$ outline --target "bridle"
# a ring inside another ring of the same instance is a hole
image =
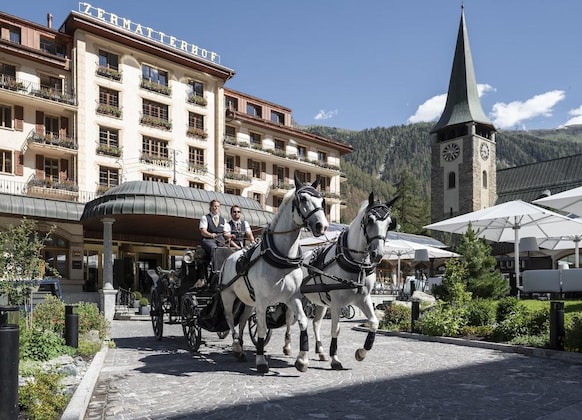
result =
[[[299,193],[306,193],[314,197],[318,198],[322,198],[322,194],[318,191],[311,185],[304,185],[297,189],[296,189],[292,203],[292,211],[297,210],[303,221],[301,227],[305,227],[310,217],[317,212],[321,210],[325,212],[325,199],[322,200],[322,206],[316,207],[306,215],[303,214],[299,204],[300,198]]]
[[[377,239],[382,240],[384,239],[386,234],[383,235],[379,233],[371,238],[368,234],[367,227],[370,222],[382,221],[387,219],[390,215],[390,208],[385,204],[378,202],[368,206],[365,214],[361,222],[361,226],[365,236],[367,244],[367,248],[368,250],[372,241]]]

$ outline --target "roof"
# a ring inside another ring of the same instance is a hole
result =
[[[497,172],[497,204],[518,199],[522,199],[523,201],[530,202],[543,195],[554,194],[576,187],[582,186],[582,154],[575,155],[499,170]]]
[[[0,194],[0,214],[8,214],[13,215],[28,216],[36,218],[49,219],[57,219],[74,222],[78,222],[83,212],[84,205],[80,203],[66,201],[50,200],[22,195]]]
[[[478,93],[476,80],[464,14],[464,9],[462,8],[461,18],[459,28],[448,92],[445,108],[439,120],[430,133],[433,133],[445,127],[471,122],[473,121],[492,126],[491,122],[487,118],[482,108]]]
[[[208,203],[213,199],[218,199],[223,207],[223,216],[229,215],[231,206],[238,205],[243,210],[243,218],[253,227],[263,227],[271,221],[273,213],[263,210],[258,202],[250,198],[169,184],[149,181],[130,181],[113,188],[100,197],[86,204],[80,220],[83,224],[86,236],[99,236],[103,230],[102,219],[108,217],[116,219],[112,226],[113,234],[128,240],[138,240],[146,235],[151,239],[156,236],[155,241],[160,243],[169,242],[177,244],[191,243],[201,239],[198,227],[199,219],[209,212]]]

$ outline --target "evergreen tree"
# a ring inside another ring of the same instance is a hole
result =
[[[397,186],[397,190],[396,194],[399,198],[395,205],[396,215],[402,232],[417,234],[425,234],[424,226],[430,222],[430,204],[428,200],[420,199],[418,192],[420,189],[420,183],[417,177],[409,170],[405,170],[401,172],[400,180]]]

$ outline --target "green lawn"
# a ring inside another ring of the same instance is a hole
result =
[[[563,299],[558,301],[564,301],[564,313],[567,314],[582,313],[582,300],[567,300]],[[535,310],[547,308],[550,308],[550,301],[545,301],[534,299],[524,299],[519,301],[524,304],[530,309]]]

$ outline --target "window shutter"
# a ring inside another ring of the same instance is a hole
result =
[[[266,179],[266,162],[261,162],[261,179]]]
[[[35,129],[36,133],[40,135],[44,135],[45,133],[44,120],[44,112],[40,111],[36,111],[36,125]]]
[[[68,133],[69,119],[66,117],[61,117],[60,124],[61,122],[60,133],[60,137],[62,138],[66,138]]]
[[[235,159],[235,168],[240,168],[241,163],[240,158],[240,156],[236,156]]]
[[[62,181],[66,180],[68,177],[68,160],[64,159],[62,159],[61,158],[60,163],[59,180]]]
[[[21,106],[16,106],[14,107],[15,113],[15,127],[14,127],[16,131],[23,131],[23,107]]]
[[[15,151],[14,154],[14,174],[20,176],[24,175],[23,174],[23,154],[19,151]]]
[[[44,156],[42,155],[36,155],[36,178],[39,179],[45,179],[44,166]]]

